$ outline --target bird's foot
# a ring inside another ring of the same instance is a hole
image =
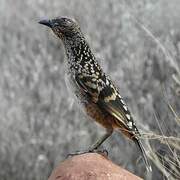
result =
[[[79,155],[87,153],[98,153],[103,155],[108,156],[108,151],[105,149],[100,150],[96,149],[88,149],[90,150],[78,151],[74,152],[67,155],[67,157],[72,156]]]

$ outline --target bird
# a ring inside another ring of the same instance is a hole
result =
[[[83,152],[93,152],[98,149],[101,144],[109,137],[110,137],[115,130],[122,133],[127,137],[133,141],[139,148],[142,154],[143,158],[147,171],[152,171],[151,166],[142,143],[140,139],[141,135],[137,128],[129,109],[121,96],[119,92],[119,88],[115,85],[111,79],[103,70],[94,54],[91,49],[77,21],[72,18],[62,16],[51,19],[43,19],[38,22],[50,28],[53,32],[62,42],[64,46],[66,54],[67,60],[67,73],[68,81],[74,93],[81,105],[86,114],[92,119],[100,124],[105,128],[106,132],[103,136],[98,139],[88,150]]]

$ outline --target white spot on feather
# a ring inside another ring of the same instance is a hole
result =
[[[129,128],[132,128],[133,123],[130,121],[128,123]]]
[[[118,94],[119,98],[122,98],[120,94]]]
[[[129,114],[126,114],[127,119],[130,120],[131,118]],[[131,123],[132,123],[132,122],[131,121]]]
[[[121,103],[124,104],[126,103],[121,99]]]
[[[126,105],[123,106],[123,107],[125,110],[126,112],[128,110]]]

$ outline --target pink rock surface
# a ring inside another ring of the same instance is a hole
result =
[[[78,155],[67,159],[63,162],[54,170],[49,178],[49,180],[141,180],[141,178],[120,167],[109,160],[104,156],[100,154],[94,153],[88,153],[86,154]]]

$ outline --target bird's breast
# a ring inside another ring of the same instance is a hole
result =
[[[71,95],[72,93],[74,97],[78,102],[78,103],[83,104],[85,104],[88,100],[89,99],[87,95],[77,83],[75,79],[75,72],[73,72],[72,70],[67,72],[65,78],[66,76],[65,80],[67,88]]]

